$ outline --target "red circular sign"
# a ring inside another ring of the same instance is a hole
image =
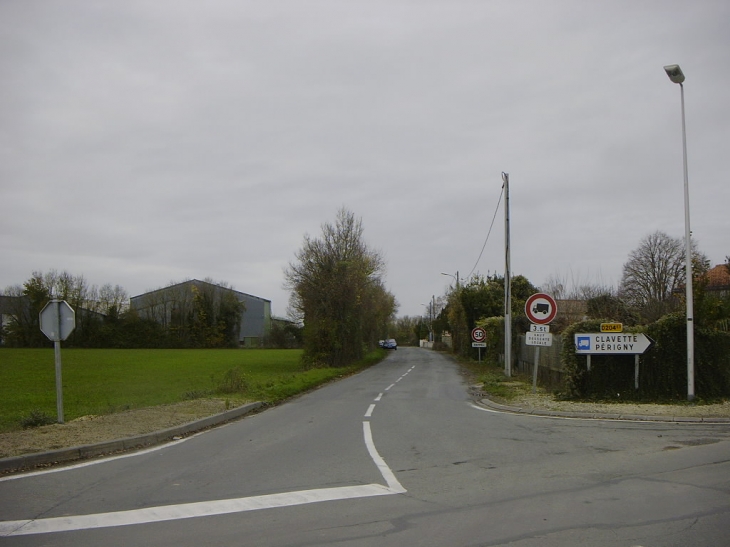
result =
[[[484,342],[486,339],[487,334],[486,333],[485,329],[484,329],[480,327],[477,327],[472,330],[471,334],[473,342]]]
[[[549,295],[542,293],[536,293],[528,298],[525,305],[525,314],[532,323],[541,324],[548,324],[554,319],[557,313],[557,306],[555,300]]]

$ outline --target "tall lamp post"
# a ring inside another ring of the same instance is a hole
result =
[[[441,271],[441,275],[448,276],[454,278],[456,282],[456,288],[458,292],[459,286],[459,272],[457,271],[455,277],[454,275],[442,272]]]
[[[683,151],[684,185],[685,240],[686,292],[686,319],[687,341],[687,401],[693,401],[695,397],[694,372],[694,339],[693,316],[693,288],[690,220],[688,175],[685,112],[684,89],[683,84],[685,77],[678,64],[663,67],[672,82],[680,85],[681,93],[681,107]]]

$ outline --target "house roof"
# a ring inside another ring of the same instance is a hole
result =
[[[706,275],[708,283],[706,288],[713,289],[717,289],[730,288],[730,272],[729,272],[726,264],[720,264],[709,270]]]

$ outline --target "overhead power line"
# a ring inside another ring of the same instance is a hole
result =
[[[474,266],[465,279],[469,279],[476,269],[482,256],[485,249],[491,233],[501,202],[502,197],[504,193],[504,186],[503,184],[500,194],[499,198],[488,232],[481,250]]]

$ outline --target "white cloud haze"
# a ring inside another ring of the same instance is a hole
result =
[[[730,141],[730,73],[725,70],[730,50],[730,3],[721,0],[573,1],[210,1],[169,0],[112,2],[28,0],[0,2],[0,288],[25,282],[34,270],[66,270],[95,284],[120,284],[132,295],[190,278],[225,280],[241,291],[271,299],[275,315],[285,315],[289,296],[283,288],[283,270],[301,247],[305,232],[315,237],[343,205],[363,219],[365,241],[383,253],[388,266],[386,285],[400,303],[400,315],[420,315],[432,295],[442,294],[451,281],[440,272],[467,274],[474,268],[500,196],[502,170],[510,173],[512,271],[539,285],[555,274],[617,286],[626,257],[645,235],[658,230],[682,238],[684,221],[680,88],[665,75],[663,65],[679,63],[688,79],[685,83],[692,236],[715,265],[729,255],[727,155]],[[504,273],[503,220],[501,209],[477,271]]]

